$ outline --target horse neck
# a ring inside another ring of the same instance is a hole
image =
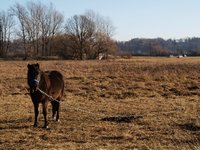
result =
[[[44,73],[46,72],[41,71],[40,73],[40,77],[39,88],[46,91],[48,89],[49,85],[48,75],[46,74]]]

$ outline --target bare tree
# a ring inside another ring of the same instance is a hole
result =
[[[51,5],[49,10],[48,12],[49,24],[48,28],[49,28],[48,34],[48,38],[46,38],[50,41],[48,41],[49,45],[49,48],[48,55],[52,55],[52,41],[55,35],[59,34],[61,31],[62,25],[64,21],[64,16],[59,12]]]
[[[1,34],[0,38],[1,37],[0,39],[1,43],[0,41],[1,45],[1,56],[5,56],[3,57],[7,56],[7,53],[10,45],[11,33],[12,35],[14,24],[15,26],[14,20],[12,16],[12,15],[9,14],[9,12],[2,11],[1,13],[0,11],[0,36]]]
[[[27,57],[27,53],[26,42],[26,36],[25,32],[26,34],[25,27],[25,23],[26,17],[28,13],[25,7],[18,3],[17,3],[12,7],[10,9],[11,14],[16,16],[18,18],[20,25],[20,29],[18,33],[18,37],[19,36],[22,38],[23,42],[24,51],[25,57]]]
[[[88,47],[88,43],[90,43],[92,37],[95,32],[95,23],[90,20],[90,19],[83,15],[76,15],[71,18],[67,20],[66,27],[65,27],[67,35],[68,36],[70,37],[71,43],[71,47],[74,51],[74,54],[73,54],[76,59],[83,59],[84,54]]]
[[[2,23],[2,19],[0,19],[0,56],[3,56],[3,28],[2,30],[3,26]]]
[[[49,6],[44,5],[40,2],[36,3],[31,1],[27,3],[27,7],[25,7],[17,3],[12,7],[11,8],[11,12],[16,16],[20,23],[21,27],[19,32],[24,42],[24,48],[26,53],[24,54],[27,54],[27,49],[29,49],[29,55],[37,56],[42,55],[42,56],[51,55],[51,41],[54,35],[56,35],[60,30],[61,29],[64,18],[62,14],[57,11],[53,6],[51,3]]]
[[[97,57],[101,53],[107,53],[110,47],[110,43],[111,45],[113,44],[111,38],[114,32],[114,28],[111,23],[108,19],[105,19],[99,15],[94,13],[93,11],[88,11],[83,15],[76,15],[71,18],[67,20],[66,27],[65,26],[67,36],[69,36],[71,41],[71,49],[72,47],[74,53],[74,57],[77,59],[83,59],[83,55],[84,56],[88,59],[93,59]]]
[[[108,18],[110,17],[106,17],[99,15],[101,14],[96,13],[92,10],[87,10],[84,15],[88,17],[89,18],[94,22],[95,22],[96,30],[96,32],[100,33],[104,33],[106,36],[111,37],[115,34],[115,28],[112,23],[112,21]]]
[[[25,27],[27,35],[27,40],[29,44],[29,49],[31,49],[31,54],[32,52],[33,56],[38,56],[39,54],[39,39],[40,25],[38,19],[40,15],[41,11],[39,10],[41,10],[36,3],[30,2],[28,2],[27,5],[28,14],[25,21]]]

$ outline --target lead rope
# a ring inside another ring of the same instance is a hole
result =
[[[108,115],[100,113],[94,113],[90,111],[81,109],[73,106],[68,103],[68,106],[75,110],[80,111],[84,113],[86,113],[91,115],[100,116],[98,117],[103,117],[103,119],[101,120],[106,121],[114,119],[115,120],[119,118],[119,119],[122,118],[132,118],[136,119],[138,118],[142,118],[146,116],[147,117],[157,116],[157,114],[151,113],[152,114],[140,115],[136,115],[120,116],[122,115],[116,116],[109,116],[108,118]],[[56,99],[55,99],[51,96],[46,93],[39,88],[36,89],[46,96],[52,100],[60,103],[60,101]],[[176,113],[180,111],[174,110],[176,111],[164,112],[158,113],[161,115],[167,115],[172,113]]]
[[[68,107],[70,107],[75,110],[85,113],[86,113],[91,115],[100,117],[102,121],[124,121],[132,119],[143,118],[143,115],[130,115],[124,116],[125,115],[120,116],[122,115],[113,116],[109,116],[105,114],[101,113],[102,114],[98,113],[95,113],[87,110],[81,109],[77,107],[75,107],[71,105],[68,102]],[[54,101],[56,101],[60,103],[61,102],[55,99],[54,98],[43,91],[41,89],[37,88],[37,90],[38,90],[43,94],[49,98]]]
[[[76,108],[68,103],[68,106],[75,110],[80,111],[84,113],[88,113],[87,114],[98,116],[101,117],[105,117],[108,115],[104,114],[95,113],[88,111],[78,108]],[[46,93],[39,88],[37,88],[38,91],[42,93],[42,94],[46,96],[52,100],[60,103],[60,101],[59,101],[56,99],[55,99],[51,96]]]
[[[46,96],[52,100],[60,103],[60,101],[56,99],[55,99],[51,96],[46,93],[39,88],[36,89],[42,93],[42,94]]]

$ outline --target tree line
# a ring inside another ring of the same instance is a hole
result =
[[[155,56],[161,56],[178,55],[200,56],[200,38],[192,38],[180,39],[176,40],[174,39],[170,39],[166,40],[161,38],[151,39],[142,39],[136,38],[129,41],[123,42],[124,41],[118,42],[117,43],[122,55],[136,55]]]
[[[0,57],[7,57],[11,55],[17,56],[15,55],[21,56],[25,58],[29,57],[36,58],[50,56],[59,56],[68,59],[96,59],[101,54],[107,55],[115,52],[117,48],[116,43],[112,38],[115,29],[111,22],[109,18],[104,17],[96,13],[91,10],[87,11],[83,14],[73,16],[65,20],[64,15],[57,10],[52,3],[45,5],[40,2],[35,2],[29,1],[26,6],[19,3],[16,3],[12,6],[6,11],[0,11]]]

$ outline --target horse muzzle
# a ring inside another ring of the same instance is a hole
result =
[[[39,81],[35,79],[31,81],[30,84],[31,89],[33,89],[33,91],[37,91],[39,85]]]

